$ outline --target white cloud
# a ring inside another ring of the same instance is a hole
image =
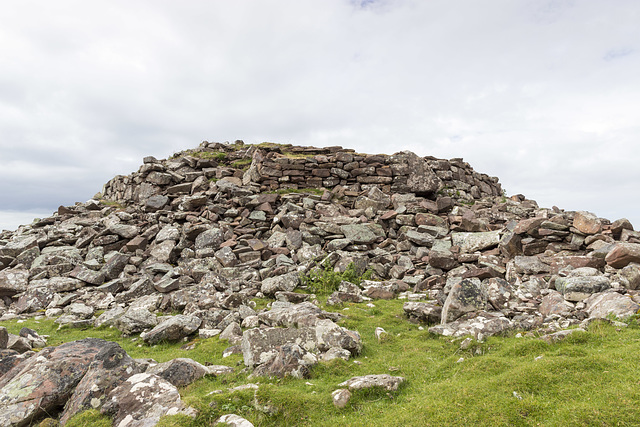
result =
[[[445,158],[463,157],[478,171],[499,176],[508,193],[523,193],[544,206],[591,210],[614,219],[625,215],[640,227],[640,202],[637,197],[639,146],[637,142],[640,57],[640,4],[631,0],[602,1],[536,0],[481,2],[474,1],[346,0],[270,0],[257,2],[82,1],[23,1],[4,6],[0,22],[0,167],[0,205],[5,209],[54,209],[59,205],[89,198],[113,175],[134,172],[145,155],[164,157],[207,140],[269,141],[307,145],[341,145],[365,152],[391,152],[405,149]]]

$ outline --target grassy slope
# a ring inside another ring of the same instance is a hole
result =
[[[119,342],[133,357],[150,357],[162,362],[177,357],[190,357],[202,363],[221,364],[237,367],[238,373],[229,376],[203,379],[181,390],[184,401],[200,410],[198,418],[167,417],[162,424],[166,426],[191,425],[206,426],[222,414],[233,412],[243,416],[257,425],[303,425],[324,426],[347,425],[414,425],[418,426],[525,425],[565,426],[570,425],[640,425],[640,375],[638,357],[640,350],[640,328],[635,320],[628,328],[617,329],[609,324],[595,323],[587,333],[574,334],[561,343],[551,345],[532,337],[492,337],[463,351],[459,349],[459,341],[433,336],[408,322],[402,313],[402,301],[375,301],[375,309],[362,304],[350,304],[338,310],[346,316],[341,325],[360,332],[365,343],[364,352],[353,361],[334,361],[316,366],[310,379],[248,379],[242,368],[240,355],[221,358],[227,343],[217,339],[197,340],[194,350],[179,349],[184,343],[166,344],[150,347],[130,338],[122,338],[115,329],[54,331],[56,326],[49,320],[3,323],[11,332],[16,333],[24,325],[51,336],[49,342],[53,345],[90,336],[99,337]],[[353,376],[380,373],[404,376],[408,381],[395,393],[380,391],[356,392],[345,409],[334,409],[330,395],[339,383]],[[94,410],[75,418],[72,426],[106,422]],[[250,382],[261,383],[255,398],[253,391],[229,393],[226,389]],[[377,326],[383,326],[390,334],[381,343],[372,334]],[[276,414],[270,415],[255,408],[255,399],[262,406],[268,406]],[[225,390],[219,394],[208,394],[214,390]]]

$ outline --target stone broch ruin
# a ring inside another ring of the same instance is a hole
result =
[[[422,323],[433,334],[477,339],[511,330],[532,331],[553,342],[601,318],[624,319],[640,310],[640,235],[625,218],[612,222],[589,213],[542,208],[522,195],[505,197],[497,178],[476,172],[461,159],[444,160],[402,152],[391,155],[360,154],[340,147],[320,148],[273,144],[247,145],[240,141],[230,144],[203,142],[198,148],[181,152],[164,161],[147,156],[137,173],[113,178],[93,200],[60,209],[51,216],[0,234],[0,426],[27,425],[46,416],[58,416],[62,424],[79,411],[94,408],[113,417],[114,425],[154,425],[162,415],[195,412],[181,401],[177,388],[205,375],[223,375],[234,370],[226,366],[205,366],[186,358],[163,363],[130,358],[118,344],[94,338],[46,348],[46,338],[25,327],[18,335],[9,334],[1,322],[18,317],[47,316],[64,327],[112,326],[129,335],[138,334],[148,344],[194,337],[229,340],[228,354],[240,353],[252,375],[306,377],[319,361],[354,357],[364,346],[359,332],[339,326],[340,315],[322,310],[300,280],[318,268],[369,270],[372,277],[358,285],[344,281],[327,300],[328,305],[401,298],[407,322]],[[395,390],[404,379],[374,372],[336,385],[334,404],[345,405],[352,389],[375,386]],[[220,420],[246,426],[248,422],[231,413]],[[266,309],[256,310],[255,297],[273,300]]]

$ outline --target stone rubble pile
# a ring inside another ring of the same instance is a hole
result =
[[[365,155],[339,147],[319,148],[272,144],[246,145],[238,140],[233,144],[207,143],[162,161],[148,156],[138,172],[109,180],[101,195],[85,203],[60,208],[54,215],[0,235],[0,321],[43,313],[64,327],[114,326],[126,334],[140,334],[144,342],[178,341],[193,335],[229,340],[230,352],[242,353],[247,367],[257,375],[306,377],[318,360],[347,359],[361,352],[363,343],[358,332],[338,326],[338,315],[321,310],[302,286],[301,277],[326,266],[340,272],[353,267],[359,274],[369,270],[373,277],[357,285],[345,281],[328,299],[329,305],[397,298],[405,299],[404,310],[409,321],[428,323],[430,332],[447,336],[473,335],[476,339],[513,329],[536,330],[551,334],[590,319],[614,316],[623,319],[640,310],[640,235],[625,218],[611,222],[590,213],[541,208],[521,195],[505,197],[497,179],[476,172],[461,159],[443,160],[403,152],[392,155]],[[17,364],[38,363],[30,354],[32,348],[45,345],[34,335],[4,338],[0,329],[0,346]],[[125,393],[168,381],[142,369],[113,388]],[[119,419],[140,416],[108,398],[112,390],[90,400]],[[10,380],[1,360],[0,401],[6,398]],[[266,309],[256,310],[255,296],[275,300]],[[159,405],[169,411],[183,411],[177,400]]]

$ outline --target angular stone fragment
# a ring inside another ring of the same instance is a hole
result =
[[[155,344],[164,341],[177,341],[192,334],[199,328],[203,321],[199,317],[184,315],[174,315],[156,325],[150,331],[145,333],[142,339],[149,344]]]
[[[300,278],[297,272],[293,272],[282,275],[268,278],[262,281],[261,290],[265,295],[274,295],[276,292],[281,291],[291,292],[297,287],[300,282]]]
[[[268,353],[262,355],[263,362],[255,369],[252,375],[257,376],[280,377],[291,376],[297,378],[308,378],[310,374],[311,369],[317,362],[316,356],[296,344],[290,343],[286,343],[275,348]]]
[[[500,231],[489,231],[487,232],[463,233],[452,233],[452,241],[454,245],[459,246],[462,253],[472,253],[478,251],[480,251],[497,246],[500,242],[501,234],[500,236]]]
[[[214,425],[223,424],[230,427],[255,427],[252,423],[238,415],[234,414],[227,414],[222,416],[215,421]]]
[[[177,387],[183,387],[209,374],[209,369],[205,366],[189,358],[177,358],[166,362],[158,364],[147,369],[145,372],[151,374],[156,375],[166,380]]]
[[[605,260],[609,266],[616,268],[622,268],[631,263],[640,263],[640,244],[636,243],[617,243],[608,253],[605,258]],[[1,277],[0,279],[0,290],[1,288]]]
[[[595,234],[599,233],[602,229],[602,223],[598,217],[592,213],[584,211],[579,211],[575,213],[573,222],[573,226],[582,233],[587,234]]]
[[[305,327],[296,329],[292,328],[277,328],[251,329],[244,332],[241,345],[245,365],[250,367],[258,365],[267,361],[271,357],[270,353],[276,348],[288,343],[293,343],[298,345],[308,351],[312,351],[317,350],[315,328]]]
[[[464,279],[452,286],[442,309],[442,324],[454,321],[466,313],[476,311],[485,310],[487,303],[487,295],[481,284],[480,280],[476,279]]]
[[[60,419],[61,424],[65,424],[71,417],[84,410],[100,408],[109,393],[132,375],[141,372],[143,368],[139,365],[115,342],[105,342],[104,346],[89,365],[86,373],[76,387],[66,404]]]
[[[29,271],[24,269],[15,268],[13,269],[5,269],[0,271],[0,297],[5,296],[12,296],[18,293],[26,291],[28,285]]]
[[[136,310],[129,309],[121,316],[115,320],[115,327],[120,330],[123,334],[128,335],[138,333],[156,326],[158,322],[157,317],[152,313],[145,309],[134,309]]]
[[[344,234],[346,239],[353,243],[358,244],[370,244],[376,241],[378,237],[371,229],[368,225],[364,224],[348,224],[346,225],[342,225],[341,229]]]
[[[494,313],[480,312],[471,319],[465,319],[465,317],[453,322],[434,326],[429,328],[429,332],[439,335],[457,337],[468,335],[473,336],[477,338],[481,336],[489,336],[502,333],[516,327],[512,321],[500,313]]]

